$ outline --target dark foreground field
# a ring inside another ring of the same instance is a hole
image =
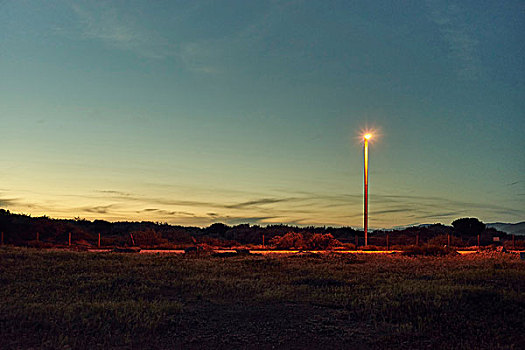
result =
[[[309,255],[282,257],[255,256],[231,257],[160,255],[130,255],[110,253],[87,253],[40,251],[27,249],[3,248],[0,253],[0,348],[225,348],[323,348],[327,349],[398,348],[525,348],[525,262],[515,255],[485,256],[477,255],[435,258],[412,258],[397,256]]]

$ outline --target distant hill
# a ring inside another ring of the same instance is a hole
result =
[[[502,223],[498,222],[494,223],[487,223],[486,226],[490,228],[493,228],[499,231],[505,232],[509,234],[524,235],[525,235],[525,220],[524,222],[514,223],[516,224],[508,223]]]
[[[412,223],[414,224],[403,225],[399,226],[395,226],[391,228],[383,228],[379,230],[385,231],[404,230],[408,228],[414,228],[412,227],[423,228],[430,228],[437,225],[444,226],[444,225],[440,223],[426,224]],[[448,227],[451,228],[451,226]],[[363,229],[361,228],[360,228],[361,230]]]

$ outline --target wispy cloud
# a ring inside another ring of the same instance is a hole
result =
[[[235,225],[247,223],[252,224],[267,224],[270,222],[275,222],[281,217],[271,216],[257,216],[237,217],[226,216],[224,217],[220,217],[215,219],[214,221],[223,221],[231,225]]]
[[[308,198],[295,198],[290,197],[276,198],[257,198],[252,200],[235,203],[229,203],[209,201],[200,201],[181,199],[177,199],[161,197],[152,197],[135,195],[118,191],[104,190],[106,191],[96,191],[97,193],[101,193],[105,196],[103,198],[119,200],[133,202],[158,204],[166,206],[181,206],[186,207],[209,208],[234,209],[240,210],[245,209],[258,209],[265,205],[292,201],[296,200],[301,201],[307,200]],[[159,209],[147,209],[150,211],[154,211]]]
[[[141,19],[127,10],[125,6],[118,7],[115,3],[98,1],[86,3],[70,3],[71,7],[78,20],[79,35],[86,40],[94,40],[99,41],[111,48],[130,52],[142,57],[153,59],[166,59],[171,58],[176,60],[187,69],[198,73],[214,74],[220,71],[216,64],[211,63],[217,59],[218,47],[218,41],[209,39],[191,40],[186,40],[170,38],[141,24]],[[202,6],[198,4],[191,4],[172,16],[173,20],[180,20],[184,17],[195,13]]]
[[[180,44],[180,57],[187,67],[194,71],[209,73],[221,73],[229,69],[238,69],[240,62],[252,59],[259,59],[266,56],[275,56],[284,57],[289,56],[291,52],[284,52],[283,48],[277,49],[271,45],[264,45],[269,36],[285,35],[283,32],[273,33],[285,20],[284,14],[292,8],[302,6],[303,0],[283,1],[277,0],[265,3],[264,9],[252,16],[244,25],[240,25],[235,31],[219,37],[208,37]],[[294,52],[295,58],[301,53]]]
[[[208,40],[200,40],[202,41],[182,43],[180,46],[180,50],[178,55],[186,67],[193,71],[204,73],[216,74],[222,71],[217,65],[218,64],[211,63],[216,60],[218,51],[216,48],[216,42]]]
[[[67,195],[39,201],[43,194],[31,194],[32,204],[23,196],[16,196],[11,192],[0,193],[0,205],[10,210],[60,217],[71,217],[84,216],[93,219],[97,218],[111,220],[145,220],[165,222],[176,224],[205,226],[215,222],[223,222],[230,225],[242,223],[263,224],[282,223],[300,225],[360,225],[362,214],[362,194],[351,194],[281,191],[268,196],[246,192],[219,190],[215,192],[208,189],[208,198],[201,193],[198,198],[203,200],[195,200],[189,195],[179,195],[179,199],[170,194],[145,196],[135,193],[109,189],[105,189],[75,196]],[[370,224],[375,227],[389,227],[416,222],[433,222],[446,221],[465,216],[474,216],[487,220],[498,220],[509,217],[524,217],[525,211],[519,207],[510,207],[486,202],[480,203],[463,201],[435,196],[424,196],[389,194],[380,193],[370,196]],[[75,206],[80,202],[85,204],[81,206]]]
[[[139,19],[126,12],[124,8],[118,8],[109,2],[98,2],[80,3],[71,3],[71,8],[77,17],[81,36],[87,39],[100,40],[110,47],[133,52],[138,55],[149,58],[159,59],[177,55],[177,53],[174,47],[165,39],[157,33],[150,31],[145,28],[141,27]]]
[[[193,217],[197,216],[193,213],[184,211],[174,211],[155,208],[148,208],[141,210],[137,211],[137,213],[154,213],[159,215],[176,216],[180,216]]]
[[[157,59],[173,58],[189,71],[207,74],[219,74],[231,69],[238,69],[239,62],[271,55],[284,56],[290,54],[261,43],[270,35],[276,36],[280,33],[271,33],[274,24],[282,24],[284,12],[295,6],[300,6],[301,1],[273,1],[265,3],[258,12],[242,14],[250,17],[231,23],[232,30],[218,31],[194,30],[200,34],[183,37],[174,33],[155,31],[154,26],[146,25],[138,15],[129,11],[126,7],[113,2],[75,2],[70,5],[77,19],[80,36],[85,39],[99,41],[112,48],[131,52],[142,57]],[[177,3],[176,10],[170,12],[171,20],[182,26],[201,20],[201,16],[208,15],[210,2],[201,2]]]
[[[98,190],[100,191],[96,191],[96,192],[104,194],[117,195],[123,197],[131,196],[131,194],[126,192],[113,190]]]
[[[284,202],[288,202],[296,199],[298,198],[260,198],[262,199],[258,199],[250,201],[234,204],[228,205],[224,205],[225,208],[230,209],[241,209],[257,207],[258,206],[268,204],[272,204]]]
[[[5,207],[7,207],[16,203],[17,202],[16,199],[12,199],[0,198],[0,206]]]
[[[404,208],[398,208],[396,209],[390,209],[378,210],[371,213],[374,215],[378,215],[396,213],[402,212],[406,212],[408,211]]]
[[[90,207],[86,207],[80,210],[84,211],[82,212],[101,214],[108,214],[113,206],[115,205],[111,204],[109,205],[98,206]]]
[[[372,201],[385,205],[402,205],[404,208],[412,210],[416,212],[427,212],[432,213],[441,210],[454,210],[454,212],[462,212],[476,210],[480,210],[503,213],[513,215],[521,215],[525,214],[525,211],[489,203],[481,203],[462,201],[434,196],[419,196],[397,195],[375,195]]]
[[[459,211],[456,211],[452,212],[446,212],[442,213],[436,212],[431,214],[425,215],[421,215],[417,216],[417,218],[422,219],[426,219],[445,218],[443,217],[452,218],[457,217],[461,215],[461,212]]]
[[[443,39],[447,44],[450,51],[449,56],[458,62],[458,74],[460,78],[467,80],[475,80],[479,78],[481,71],[481,66],[478,51],[479,40],[475,36],[475,31],[468,19],[468,13],[461,7],[461,3],[451,3],[438,0],[427,0],[427,5],[431,20],[436,23]]]

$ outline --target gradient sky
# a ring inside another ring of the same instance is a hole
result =
[[[362,132],[368,129],[377,134],[370,146],[370,226],[378,228],[423,223],[449,223],[458,217],[475,216],[486,222],[515,222],[525,220],[525,3],[521,1],[164,1],[52,1],[0,0],[0,206],[15,212],[55,217],[118,220],[147,220],[205,227],[213,222],[267,224],[273,223],[362,226]]]

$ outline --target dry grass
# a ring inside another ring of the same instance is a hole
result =
[[[30,249],[2,248],[0,254],[0,336],[6,348],[105,348],[128,347],[169,348],[236,348],[243,347],[320,348],[521,348],[525,342],[525,262],[510,254],[487,257],[476,255],[414,258],[397,255],[367,255],[309,254],[289,257],[247,256],[229,257],[56,252]]]

